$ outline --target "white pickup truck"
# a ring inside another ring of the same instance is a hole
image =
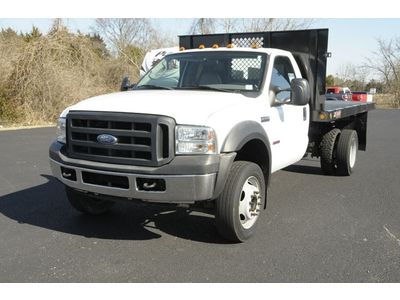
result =
[[[374,103],[346,103],[342,101],[325,101],[325,83],[328,29],[313,30],[180,36],[180,52],[168,54],[127,91],[90,98],[65,109],[60,116],[58,137],[49,149],[51,169],[55,177],[65,184],[68,199],[75,208],[84,213],[99,214],[108,211],[115,202],[124,199],[161,203],[190,204],[206,203],[214,208],[218,232],[229,241],[241,242],[253,235],[261,212],[266,208],[267,189],[272,173],[297,162],[307,153],[320,158],[323,172],[332,175],[350,175],[355,167],[357,150],[366,150],[367,111],[374,108]]]

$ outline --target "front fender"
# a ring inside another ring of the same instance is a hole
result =
[[[254,139],[258,139],[262,141],[265,145],[270,155],[270,145],[269,140],[267,136],[263,127],[258,123],[254,121],[243,121],[233,127],[227,136],[221,148],[221,152],[234,152],[238,151],[248,142]]]
[[[257,141],[262,143],[258,145],[264,145],[267,152],[268,161],[265,169],[264,167],[264,173],[266,181],[267,187],[270,181],[271,167],[271,163],[272,161],[270,143],[268,137],[263,127],[258,123],[254,121],[243,121],[234,126],[229,133],[226,138],[221,148],[221,153],[239,152],[248,142],[253,141]],[[254,158],[254,161],[257,161],[257,158]]]

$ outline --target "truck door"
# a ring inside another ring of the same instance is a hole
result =
[[[300,160],[305,153],[308,143],[309,113],[309,105],[301,106],[295,106],[290,103],[290,84],[291,80],[297,77],[302,77],[294,59],[286,56],[276,56],[271,58],[273,61],[272,68],[270,64],[269,72],[271,72],[269,90],[269,95],[271,107],[270,122],[267,126],[271,126],[271,150],[274,158],[272,168],[273,171],[290,165]]]

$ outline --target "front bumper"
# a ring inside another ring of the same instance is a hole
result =
[[[167,203],[193,203],[197,201],[215,199],[221,192],[231,165],[236,155],[235,153],[230,153],[219,155],[178,156],[165,166],[159,167],[145,167],[109,164],[73,159],[66,156],[63,145],[55,141],[49,148],[50,164],[53,175],[63,183],[72,188],[96,194],[131,199],[139,199],[150,202]],[[164,186],[162,191],[150,190],[144,190],[138,182],[144,180],[149,182],[162,181]],[[100,178],[112,178],[122,179],[126,184],[122,187],[116,187]],[[64,177],[62,167],[72,171],[75,175],[72,179]],[[99,182],[85,179],[87,174],[91,174],[91,178],[99,178]]]

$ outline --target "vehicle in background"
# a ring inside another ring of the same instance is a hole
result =
[[[140,70],[140,78],[141,78],[158,62],[165,56],[169,54],[175,53],[179,51],[179,47],[172,47],[168,48],[163,48],[152,50],[146,53],[142,64]]]
[[[169,48],[162,48],[148,51],[145,55],[142,64],[140,68],[139,79],[140,79],[160,61],[166,55],[175,53],[179,51],[179,47],[171,47]],[[120,91],[125,91],[132,90],[135,86],[136,85],[131,83],[129,77],[125,76],[123,79],[120,87]]]
[[[353,92],[352,93],[352,101],[367,102],[372,102],[373,100],[373,95],[370,93],[366,91],[355,91]]]
[[[351,101],[352,99],[352,94],[351,90],[347,87],[340,87],[336,86],[334,87],[327,87],[326,90],[326,100],[336,100]]]

